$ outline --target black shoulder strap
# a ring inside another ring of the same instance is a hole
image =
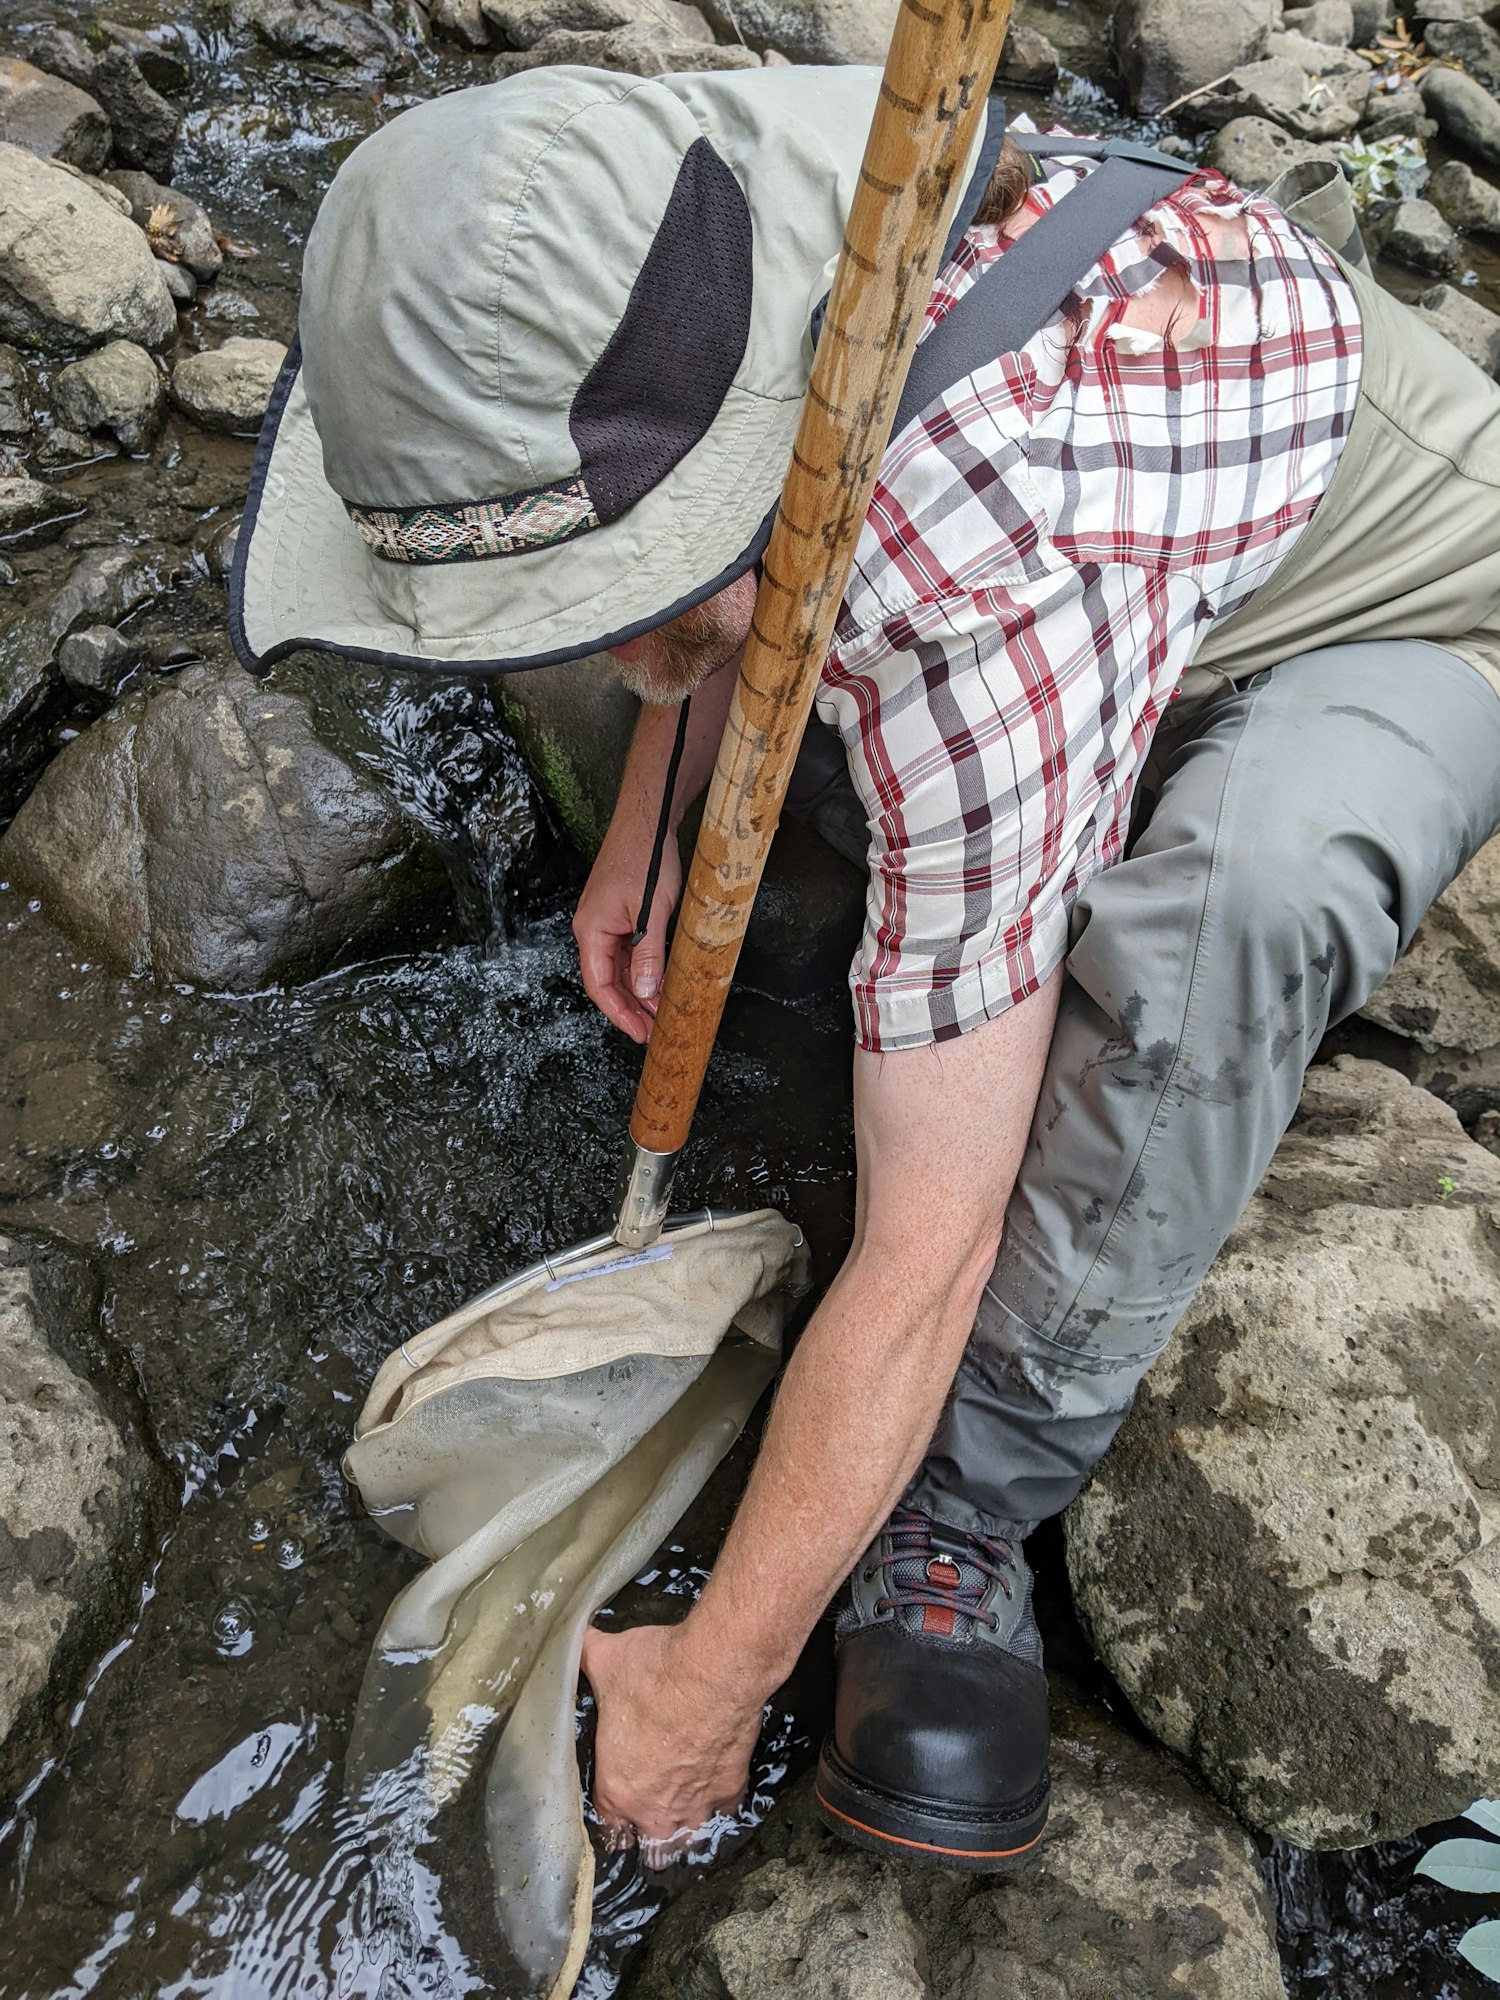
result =
[[[1059,157],[1097,157],[1103,163],[1068,193],[1005,252],[943,317],[916,349],[891,435],[895,437],[919,412],[954,385],[1001,355],[1021,348],[1055,314],[1076,284],[1097,264],[1128,226],[1193,173],[1193,167],[1130,141],[1049,137],[1033,134],[1011,134],[1019,150]]]

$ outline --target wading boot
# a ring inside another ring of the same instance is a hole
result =
[[[1040,1840],[1048,1812],[1048,1703],[1041,1642],[1031,1608],[1031,1574],[1018,1548],[1009,1542],[951,1529],[912,1509],[898,1508],[851,1577],[851,1604],[837,1622],[835,1721],[819,1762],[815,1797],[831,1828],[858,1845],[956,1870],[1003,1871]]]

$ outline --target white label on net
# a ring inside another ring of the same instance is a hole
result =
[[[549,1293],[562,1287],[664,1260],[674,1255],[674,1245],[660,1244],[648,1249],[618,1258],[592,1268],[554,1278],[544,1287]]]

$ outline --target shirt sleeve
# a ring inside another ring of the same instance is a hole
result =
[[[1202,597],[1191,577],[1128,564],[1084,564],[914,606],[859,633],[842,633],[825,669],[819,711],[839,728],[871,831],[865,931],[850,974],[858,1041],[868,1050],[891,1051],[948,1040],[1009,1009],[1042,985],[1067,953],[1071,906],[1089,878],[1121,853],[1134,783],[1193,631]]]

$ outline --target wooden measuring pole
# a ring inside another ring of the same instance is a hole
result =
[[[674,1154],[687,1138],[755,896],[799,748],[934,278],[953,199],[960,189],[1009,22],[1012,0],[902,0],[776,522],[765,557],[751,630],[696,845],[630,1127],[636,1146]]]

